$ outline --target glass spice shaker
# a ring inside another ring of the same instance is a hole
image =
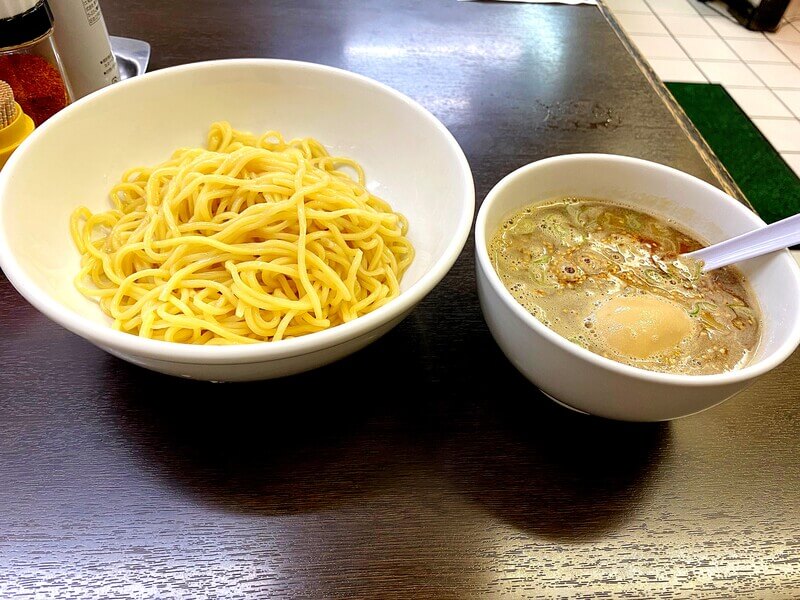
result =
[[[57,47],[53,39],[53,16],[46,0],[0,0],[0,80],[6,81],[13,91],[14,96],[24,112],[32,118],[37,127],[57,111],[63,108],[71,101],[72,93],[60,59]]]

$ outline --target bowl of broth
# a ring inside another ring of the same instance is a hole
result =
[[[663,165],[629,157],[595,154],[579,154],[551,158],[526,165],[501,180],[483,201],[476,223],[476,263],[478,290],[483,313],[492,335],[512,364],[546,395],[569,408],[607,418],[632,421],[669,420],[702,411],[730,398],[787,358],[800,343],[800,269],[786,250],[704,274],[702,264],[681,255],[765,225],[750,209],[704,181]]]

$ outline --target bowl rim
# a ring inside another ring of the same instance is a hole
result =
[[[246,364],[299,356],[343,344],[363,336],[408,312],[434,288],[449,271],[462,252],[468,238],[475,211],[475,191],[473,175],[463,150],[451,132],[429,111],[413,99],[389,86],[366,76],[336,67],[303,61],[265,58],[242,58],[193,62],[159,70],[103,88],[75,102],[56,114],[30,135],[10,158],[0,173],[0,267],[10,282],[27,301],[49,318],[79,336],[120,353],[175,363],[202,364]],[[125,93],[128,88],[189,71],[226,69],[234,67],[253,67],[267,72],[274,69],[296,69],[348,79],[355,84],[370,87],[399,100],[438,131],[454,154],[466,190],[462,198],[463,210],[455,229],[455,234],[447,244],[442,254],[418,280],[389,303],[352,321],[321,331],[285,340],[220,346],[194,345],[143,338],[113,329],[72,311],[37,286],[27,275],[13,254],[6,238],[2,217],[7,201],[7,188],[18,163],[25,156],[27,148],[44,136],[52,127],[102,96]]]
[[[774,351],[758,362],[733,371],[704,375],[673,374],[652,371],[624,364],[601,356],[570,342],[540,322],[519,303],[506,288],[491,263],[486,243],[486,221],[491,208],[513,181],[528,176],[538,169],[557,162],[578,164],[588,162],[615,162],[660,172],[697,186],[720,201],[729,203],[753,223],[754,227],[765,226],[765,222],[746,206],[707,182],[674,168],[647,160],[623,155],[596,153],[578,153],[550,157],[529,163],[509,173],[492,188],[483,201],[477,215],[475,229],[476,263],[482,270],[494,293],[506,307],[530,328],[548,341],[569,354],[603,369],[622,375],[649,382],[678,386],[705,387],[724,385],[751,380],[775,368],[789,357],[800,343],[800,318],[796,319],[793,328],[784,334],[784,339]],[[800,268],[787,249],[778,254],[796,293],[800,290]]]

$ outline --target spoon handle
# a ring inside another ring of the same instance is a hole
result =
[[[709,271],[795,245],[800,243],[800,214],[798,214],[758,229],[690,253],[685,256],[704,262],[703,271]]]

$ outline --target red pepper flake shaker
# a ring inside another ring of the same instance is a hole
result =
[[[72,95],[53,36],[53,16],[46,0],[0,0],[0,78],[10,85],[16,99],[24,112],[39,126],[47,119],[70,102]]]

